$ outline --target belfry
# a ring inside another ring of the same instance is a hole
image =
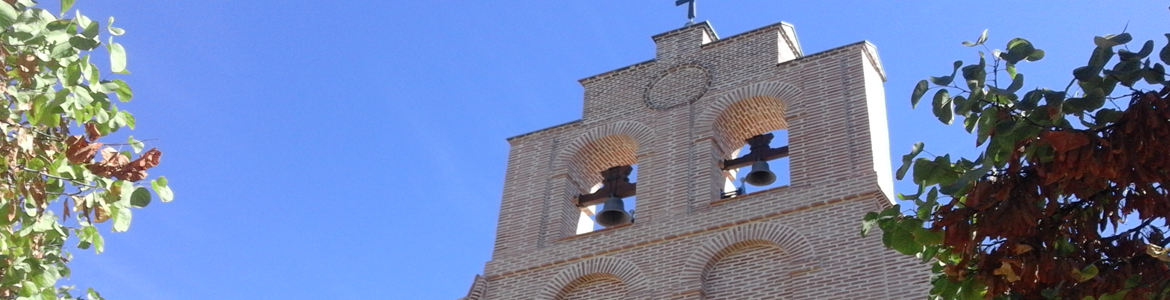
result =
[[[721,39],[708,22],[700,22],[653,36],[657,48],[653,59],[579,80],[585,89],[582,119],[509,138],[510,148],[494,251],[481,276],[476,276],[465,300],[574,299],[907,299],[924,297],[929,288],[927,265],[883,248],[878,234],[863,238],[859,233],[862,215],[892,205],[893,190],[883,85],[885,75],[875,47],[864,41],[805,55],[791,25],[782,22]]]

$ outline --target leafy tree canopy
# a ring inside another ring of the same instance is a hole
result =
[[[916,210],[906,215],[900,205],[864,216],[863,233],[880,226],[883,244],[903,254],[916,256],[932,264],[932,299],[1167,299],[1170,295],[1170,260],[1165,233],[1170,212],[1167,185],[1170,181],[1170,89],[1163,64],[1170,64],[1170,45],[1155,51],[1155,41],[1133,44],[1128,33],[1096,37],[1086,65],[1073,69],[1070,84],[1061,88],[1023,89],[1026,77],[1016,69],[1020,63],[1041,60],[1046,53],[1022,37],[1010,40],[1003,51],[986,47],[987,31],[973,42],[963,42],[965,46],[982,47],[976,63],[954,62],[950,73],[917,82],[910,100],[913,107],[928,98],[933,114],[944,124],[960,122],[975,140],[981,153],[972,158],[950,156],[919,157],[924,151],[922,142],[915,145],[895,174],[900,180],[909,173],[919,192],[911,195],[898,194],[900,199],[914,201]]]
[[[0,5],[0,60],[4,63],[0,76],[0,130],[5,134],[0,147],[0,299],[74,299],[72,287],[58,286],[58,280],[71,274],[67,265],[71,257],[65,245],[102,252],[104,247],[99,227],[121,232],[129,228],[133,209],[147,206],[153,200],[150,190],[163,202],[171,201],[173,195],[164,176],[147,181],[147,170],[159,164],[161,152],[156,149],[144,150],[145,143],[130,136],[123,142],[109,142],[101,139],[123,128],[136,126],[134,117],[114,103],[131,101],[133,94],[128,84],[117,77],[128,73],[125,49],[113,40],[125,31],[113,26],[114,18],[110,17],[103,31],[100,24],[72,9],[73,0],[62,0],[59,15],[36,7],[34,0],[4,0]],[[104,72],[90,60],[99,55],[108,56],[108,70]],[[78,297],[102,299],[96,291],[89,289]]]

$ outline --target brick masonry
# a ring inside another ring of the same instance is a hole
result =
[[[477,275],[465,300],[542,299],[911,299],[926,296],[929,272],[926,265],[883,248],[877,235],[859,236],[861,215],[891,205],[892,183],[883,87],[884,75],[874,45],[861,42],[805,56],[792,26],[781,22],[720,40],[706,22],[653,36],[657,46],[655,59],[580,80],[585,89],[583,119],[508,139],[511,145],[494,252],[481,277]],[[787,128],[790,151],[790,185],[722,200],[718,195],[725,179],[718,162],[731,157],[747,137]],[[598,172],[609,167],[635,163],[639,165],[637,223],[577,235],[579,211],[572,200],[601,181]]]

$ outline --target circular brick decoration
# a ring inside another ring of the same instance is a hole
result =
[[[673,67],[651,84],[646,93],[646,101],[649,108],[661,110],[696,101],[707,91],[711,79],[707,70],[697,65],[688,64]]]

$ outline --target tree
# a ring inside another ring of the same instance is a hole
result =
[[[119,109],[112,99],[127,103],[134,96],[126,82],[111,77],[127,74],[125,48],[113,40],[125,31],[113,26],[113,17],[107,22],[105,34],[100,34],[100,25],[75,10],[68,15],[74,0],[61,0],[60,16],[35,7],[34,0],[4,0],[0,5],[0,59],[4,65],[0,78],[0,129],[5,133],[0,151],[0,299],[75,299],[70,287],[57,287],[57,280],[71,273],[67,265],[71,257],[64,245],[73,242],[79,248],[103,252],[103,240],[98,227],[107,227],[116,232],[126,231],[130,225],[132,208],[142,208],[151,202],[152,196],[145,186],[146,170],[158,165],[161,154],[156,148],[143,152],[144,143],[129,136],[125,143],[103,143],[98,140],[125,127],[134,128],[136,120],[128,111]],[[167,203],[174,196],[162,176],[148,182],[159,199]],[[91,60],[103,44],[108,55],[109,73],[103,74]],[[102,299],[92,288],[83,293],[87,299]],[[100,35],[108,35],[107,41],[102,43]]]
[[[1043,59],[1044,52],[1020,37],[1008,41],[1005,52],[986,48],[987,31],[974,42],[963,42],[967,46],[984,48],[976,65],[955,61],[951,74],[920,81],[914,88],[910,103],[914,106],[932,89],[931,109],[939,121],[949,125],[959,117],[981,151],[976,158],[952,158],[950,154],[920,158],[924,145],[917,142],[896,173],[900,180],[910,171],[919,192],[898,197],[916,203],[915,211],[905,216],[900,205],[864,216],[863,234],[876,226],[882,228],[882,243],[898,252],[919,257],[932,265],[932,298],[963,299],[1170,299],[1170,260],[1165,233],[1170,215],[1170,106],[1170,89],[1163,64],[1170,64],[1170,45],[1157,52],[1159,63],[1147,58],[1154,53],[1154,41],[1147,41],[1136,51],[1127,50],[1131,37],[1128,33],[1095,37],[1096,47],[1086,65],[1073,69],[1071,82],[1062,90],[1038,89],[1023,92],[1024,76],[1016,70],[1018,63]]]

